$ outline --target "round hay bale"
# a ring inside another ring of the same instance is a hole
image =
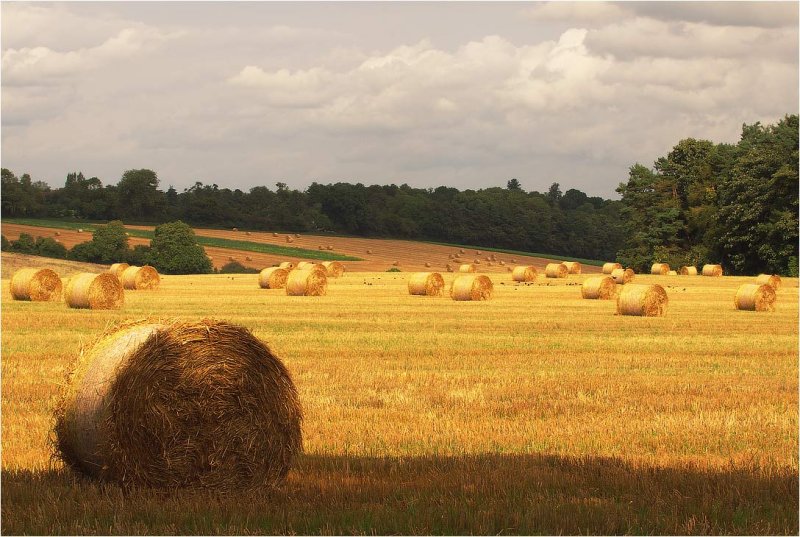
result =
[[[288,271],[292,270],[295,266],[292,262],[281,262],[278,266],[283,269]]]
[[[441,296],[445,285],[443,277],[438,272],[419,272],[411,275],[408,282],[408,290],[410,295],[431,296]]]
[[[280,235],[276,232],[273,232],[272,235],[273,237],[277,237]]]
[[[189,323],[173,321],[128,323],[107,332],[79,357],[56,406],[54,427],[57,453],[67,466],[86,476],[127,486],[172,490],[182,488],[228,491],[253,489],[276,485],[284,479],[302,448],[302,410],[289,372],[268,347],[243,327],[223,322],[206,320]]]
[[[130,266],[122,273],[121,281],[125,289],[130,290],[150,290],[158,288],[160,281],[160,277],[156,269],[148,265],[142,267]]]
[[[293,243],[294,241],[294,239],[290,236],[287,235],[285,239],[287,243]]]
[[[111,265],[108,272],[112,273],[116,276],[121,280],[122,279],[122,275],[126,269],[131,266],[127,263],[115,263]]]
[[[297,263],[296,268],[299,270],[309,268],[314,265],[314,263],[305,261],[302,261]]]
[[[618,268],[612,272],[611,276],[614,280],[616,284],[627,284],[634,279],[635,273],[632,269],[628,268],[626,269]]]
[[[533,266],[517,266],[512,269],[512,280],[518,282],[534,282],[538,276],[538,270]]]
[[[493,266],[493,263],[491,261],[487,261],[487,266],[491,266],[489,267]]]
[[[510,261],[510,263],[514,264],[515,262],[516,264],[516,260],[515,258],[511,258]]]
[[[326,248],[322,245],[319,245],[318,248],[318,250],[323,250]]]
[[[399,261],[394,261],[391,265],[396,267],[400,265]]]
[[[453,268],[450,264],[446,264],[445,267],[448,273],[449,272],[453,272]]]
[[[461,273],[474,273],[476,269],[475,268],[474,264],[463,264],[459,266],[458,272]]]
[[[547,278],[567,278],[569,271],[568,267],[563,263],[550,263],[546,265],[545,273]]]
[[[296,238],[300,238],[300,234],[297,234],[297,233],[293,236]]]
[[[448,254],[448,258],[452,260],[455,257],[454,254],[450,253],[452,254]]]
[[[482,254],[482,252],[478,250],[476,250],[476,254],[477,256],[481,256]]]
[[[669,277],[670,276],[676,276],[679,274],[676,271],[672,270],[668,272]]]
[[[458,301],[476,301],[487,300],[491,298],[493,291],[493,284],[491,280],[488,276],[475,274],[467,274],[456,277],[451,285],[450,294],[452,299]]]
[[[679,275],[685,275],[696,276],[698,273],[697,268],[693,266],[682,266],[679,270]]]
[[[501,260],[502,261],[500,261],[497,263],[501,266],[504,266],[505,264],[505,262]]]
[[[702,269],[702,275],[704,276],[717,277],[721,277],[723,274],[723,270],[721,265],[715,264],[705,264]]]
[[[651,275],[667,275],[670,270],[669,264],[664,263],[656,263],[651,266]]]
[[[252,261],[252,258],[250,256],[246,256],[246,261]]]
[[[622,269],[623,267],[620,263],[612,262],[607,262],[603,264],[602,271],[603,274],[612,274],[613,271],[617,269]]]
[[[10,287],[11,295],[14,300],[29,301],[55,301],[60,300],[62,292],[62,282],[57,273],[50,269],[24,268],[16,271],[13,275],[10,282]]]
[[[82,233],[83,231],[82,227],[81,229],[80,227],[77,231],[78,233]]]
[[[341,277],[345,273],[345,268],[343,264],[337,261],[326,261],[322,263],[322,264],[326,271],[326,275],[330,277],[337,278]]]
[[[481,263],[481,261],[477,259],[476,258],[473,262],[473,264],[478,265],[482,264]]]
[[[324,270],[311,269],[303,269],[295,270],[290,272],[286,283],[286,294],[290,296],[324,296],[327,292],[327,277]]]
[[[259,275],[258,281],[260,288],[267,289],[281,289],[285,287],[289,272],[288,270],[278,267],[270,267],[262,270]]]
[[[567,268],[570,274],[582,274],[582,266],[580,262],[574,261],[566,261],[563,263]]]
[[[779,275],[760,274],[756,279],[756,283],[760,285],[769,285],[777,291],[781,285],[781,279]]]
[[[371,254],[374,252],[370,249],[367,249],[366,252],[367,254]]]
[[[80,273],[70,278],[65,287],[64,298],[68,306],[72,308],[105,309],[120,309],[124,303],[124,291],[121,281],[111,273],[106,272],[101,274],[85,273]]]
[[[509,267],[506,267],[508,272],[512,272],[513,274],[513,268],[511,266],[507,266]]]
[[[776,295],[775,290],[772,286],[765,284],[759,284],[744,284],[739,287],[734,298],[734,302],[736,310],[761,311],[774,311],[775,307]]]
[[[583,282],[581,290],[582,299],[612,299],[616,295],[617,289],[614,279],[610,276],[597,276],[588,278]]]
[[[55,234],[55,236],[59,236],[62,234],[58,231],[56,231]]]
[[[465,252],[463,249],[460,249],[458,253],[462,255],[466,253]]]
[[[621,315],[642,316],[652,317],[663,316],[666,312],[668,301],[668,297],[666,292],[663,287],[657,284],[649,285],[630,284],[624,286],[617,299],[617,313]]]
[[[427,262],[423,265],[427,268],[430,268],[431,266],[430,262]]]
[[[332,251],[334,249],[332,245],[328,245],[327,248],[327,250]]]
[[[246,235],[250,236],[248,235],[251,235],[251,232],[247,231],[246,234]]]
[[[233,227],[232,230],[232,231],[236,232],[239,231],[237,227]]]

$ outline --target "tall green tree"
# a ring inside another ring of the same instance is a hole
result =
[[[208,273],[212,272],[212,264],[202,247],[196,241],[195,234],[191,227],[180,221],[160,225],[155,228],[154,237],[151,242],[149,256],[151,262],[156,269],[167,274],[187,274]]]

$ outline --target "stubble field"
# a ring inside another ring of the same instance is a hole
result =
[[[581,300],[579,284],[586,275],[553,282],[540,275],[535,285],[513,285],[508,274],[491,274],[496,290],[492,301],[472,303],[407,295],[407,273],[351,273],[330,282],[328,297],[287,297],[282,290],[258,290],[257,275],[164,276],[157,292],[127,291],[122,311],[71,311],[62,303],[11,302],[7,277],[2,280],[2,529],[5,534],[98,533],[280,533],[569,534],[663,533],[796,534],[798,530],[798,280],[785,278],[774,314],[733,310],[735,288],[753,278],[636,276],[636,283],[661,282],[670,296],[665,318],[616,317],[614,301]],[[151,316],[224,319],[248,327],[284,360],[297,386],[304,409],[304,454],[282,488],[257,494],[223,497],[197,492],[166,494],[143,490],[126,491],[78,479],[52,459],[48,445],[52,403],[67,367],[81,346],[113,322]]]

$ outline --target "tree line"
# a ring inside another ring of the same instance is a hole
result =
[[[798,117],[792,114],[773,125],[744,125],[738,144],[717,144],[706,140],[684,139],[650,168],[637,163],[630,168],[627,181],[619,185],[620,201],[590,196],[574,188],[563,192],[556,182],[546,192],[524,191],[516,179],[508,180],[506,186],[464,191],[449,187],[422,189],[404,185],[322,184],[315,182],[302,192],[279,182],[274,189],[259,185],[246,192],[198,182],[179,193],[171,186],[162,191],[157,173],[147,169],[127,170],[116,184],[105,184],[96,177],[87,178],[80,172],[68,174],[63,188],[50,188],[47,184],[2,168],[2,215],[8,217],[39,217],[98,221],[122,219],[129,223],[160,223],[179,219],[194,226],[325,233],[330,232],[360,236],[424,240],[509,249],[591,259],[616,260],[641,272],[657,260],[675,265],[721,262],[729,273],[771,272],[796,275],[798,252]]]

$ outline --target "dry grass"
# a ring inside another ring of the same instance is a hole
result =
[[[130,293],[120,311],[69,310],[61,303],[9,302],[8,280],[3,280],[2,353],[2,528],[5,533],[218,534],[222,533],[581,534],[797,534],[798,525],[798,386],[797,279],[784,278],[775,313],[735,311],[732,301],[737,288],[753,278],[663,278],[639,274],[640,283],[663,283],[671,301],[666,316],[656,318],[615,316],[613,301],[582,300],[576,286],[585,276],[520,286],[497,274],[492,301],[473,303],[408,296],[406,274],[349,272],[331,283],[328,295],[310,301],[258,290],[255,275],[164,276],[158,293]],[[75,479],[50,460],[51,401],[77,349],[112,322],[156,314],[198,320],[209,315],[247,326],[287,364],[303,403],[305,452],[279,491],[220,498],[189,492],[166,496],[147,491],[123,491]],[[443,274],[448,285],[457,274]]]

